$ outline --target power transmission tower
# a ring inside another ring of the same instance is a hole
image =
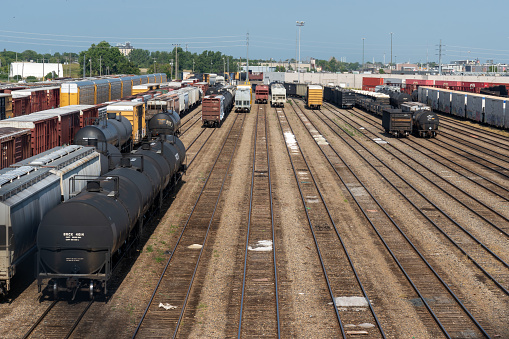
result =
[[[440,44],[438,46],[439,63],[439,75],[442,75],[442,47],[445,47],[445,45],[442,45],[442,42],[440,38]]]

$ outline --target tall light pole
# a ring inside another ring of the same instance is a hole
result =
[[[172,75],[173,71],[173,59],[170,59],[170,79],[171,77],[170,81],[174,80],[173,79]]]
[[[299,28],[299,39],[298,49],[299,53],[298,58],[298,82],[300,83],[300,48],[300,43],[301,27],[304,26],[305,22],[303,21],[296,21],[296,24]]]
[[[393,46],[392,42],[393,32],[390,32],[391,38],[391,67],[390,67],[392,70],[392,60],[393,50]]]
[[[363,49],[362,64],[362,69],[364,69],[364,54],[365,48],[364,50],[365,44],[365,38],[362,38],[363,45]]]

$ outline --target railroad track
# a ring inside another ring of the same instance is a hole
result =
[[[398,149],[394,147],[383,147],[377,144],[386,152],[406,166],[418,176],[424,179],[431,185],[435,187],[466,208],[472,213],[476,215],[486,223],[498,231],[509,237],[509,218],[494,209],[486,203],[473,196],[454,183],[433,171],[420,161]],[[334,114],[349,123],[358,125],[358,128],[363,127],[347,116],[340,113],[342,115]],[[376,134],[368,131],[364,134],[371,133],[371,140],[380,136]],[[417,166],[409,166],[413,163],[417,164]],[[378,125],[371,125],[380,129]],[[402,160],[402,156],[407,158]],[[397,155],[397,151],[401,156]],[[360,133],[361,130],[356,131]],[[394,152],[390,150],[391,148]]]
[[[23,338],[46,338],[50,337],[67,338],[71,336],[78,325],[91,306],[94,302],[93,298],[87,303],[68,303],[57,300],[54,300],[32,326],[24,335]]]
[[[278,283],[277,251],[273,209],[272,188],[272,183],[270,166],[269,141],[266,105],[259,105],[256,122],[252,163],[251,182],[248,217],[244,254],[243,275],[241,293],[239,321],[237,337],[281,337],[280,308],[279,304]]]
[[[240,138],[245,116],[236,114],[235,118],[198,197],[179,236],[146,308],[132,337],[145,337],[149,336],[162,337],[174,337],[178,335],[187,336],[191,326],[181,328],[184,319],[190,320],[185,324],[191,324],[194,311],[197,307],[197,298],[193,298],[192,292],[201,258],[206,248],[208,235],[215,226],[215,215],[235,151]]]
[[[287,151],[301,198],[302,204],[315,245],[321,266],[325,282],[327,286],[326,298],[330,300],[330,310],[334,315],[337,321],[336,328],[331,328],[333,336],[341,334],[344,338],[354,333],[344,327],[348,324],[371,324],[371,328],[364,329],[364,333],[372,337],[385,337],[370,300],[362,285],[338,229],[346,225],[336,225],[316,179],[299,145],[284,109],[278,112],[278,119],[280,130],[287,145]],[[345,300],[356,300],[365,312],[357,312],[356,308],[342,306]]]
[[[458,132],[466,136],[471,137],[478,138],[485,141],[490,142],[496,141],[504,143],[505,147],[509,147],[509,137],[489,130],[476,127],[463,123],[455,119],[439,113],[439,118],[441,123],[441,127],[444,127]]]
[[[427,209],[433,213],[429,213],[425,208],[419,208],[424,216],[431,221],[436,228],[449,239],[449,241],[471,260],[486,276],[486,277],[494,282],[506,296],[508,295],[507,286],[503,282],[509,280],[509,264],[493,252],[490,248],[495,248],[498,246],[493,243],[489,244],[475,236],[473,232],[460,224],[439,207],[426,198],[421,193],[417,193],[427,201],[420,203],[411,203],[414,205],[425,206],[426,203],[431,206]],[[428,182],[434,185],[452,198],[455,199],[472,213],[478,215],[485,223],[494,229],[484,229],[482,233],[492,232],[495,238],[503,237],[509,240],[508,227],[505,220],[494,223],[484,217],[477,207],[470,208],[460,200],[439,186],[435,184],[433,179],[428,179]],[[421,170],[417,167],[424,165],[418,163],[418,166],[411,165],[413,160],[402,159],[388,149],[382,148],[387,152],[414,171],[422,175],[425,170]],[[335,116],[347,120],[353,124],[357,124],[346,115],[342,114],[341,115],[335,114]],[[505,218],[504,216],[497,212],[493,211],[498,217]],[[436,212],[437,211],[446,218],[439,218]],[[403,152],[394,147],[394,150],[403,154]],[[372,133],[372,137],[377,135]],[[497,272],[491,274],[487,272]]]
[[[203,111],[201,109],[199,110],[185,121],[182,121],[181,128],[188,124],[189,123],[191,123],[186,129],[181,131],[181,135],[182,135],[190,129],[196,124],[201,121],[201,114],[199,114]]]
[[[428,156],[431,160],[435,161],[473,183],[495,195],[507,201],[509,198],[509,191],[508,187],[500,184],[488,178],[479,172],[474,172],[473,170],[469,169],[450,158],[446,158],[438,152],[435,152],[429,148],[429,140],[420,138],[403,138],[398,140],[406,144],[415,151],[427,156],[423,150],[426,149],[426,152],[431,152],[434,156]],[[361,115],[364,122],[369,124],[380,131],[384,131],[380,124],[380,120],[373,117],[365,112],[355,109],[354,112]],[[457,168],[467,171],[470,175],[465,175],[445,164],[441,160],[437,160],[441,158],[451,163]],[[352,120],[348,115],[342,113],[342,119],[358,125],[358,127],[363,127]],[[482,202],[478,202],[488,209],[492,210],[489,206],[485,206]],[[444,177],[434,173],[436,175],[440,177],[440,179],[446,181]],[[342,111],[332,108],[336,112],[340,113]],[[491,212],[498,215],[499,213],[495,211]],[[413,146],[411,144],[419,145],[419,147]],[[488,169],[492,170],[494,168],[490,167]],[[462,154],[454,153],[460,156]],[[329,105],[326,107],[334,107]],[[452,199],[456,199],[454,195]],[[472,197],[473,200],[478,200]],[[423,166],[421,162],[418,163]],[[487,166],[480,164],[484,167]],[[414,158],[412,161],[416,161]],[[418,142],[414,140],[419,140]],[[504,220],[505,222],[509,220]]]
[[[441,123],[440,128],[440,135],[445,136],[447,139],[455,141],[459,143],[467,145],[473,149],[478,150],[482,152],[487,151],[495,157],[499,157],[507,160],[508,156],[506,155],[509,150],[509,145],[505,145],[499,141],[491,140],[484,137],[475,136],[471,133],[466,133],[458,129],[453,129],[449,127],[445,124],[445,128]],[[481,146],[480,143],[486,144],[491,146],[491,148]],[[451,133],[444,131],[446,130],[452,131]],[[504,153],[499,152],[503,151]],[[471,141],[475,140],[475,142]]]
[[[408,225],[401,225],[395,221],[376,199],[362,181],[357,180],[358,183],[378,206],[378,209],[367,209],[362,200],[355,198],[356,193],[351,193],[358,205],[398,267],[417,295],[420,303],[426,307],[427,314],[421,310],[420,315],[432,336],[463,337],[467,334],[477,336],[488,336],[487,332],[479,323],[470,310],[472,310],[480,317],[479,310],[473,305],[464,302],[465,297],[458,290],[454,291],[451,287],[456,287],[443,279],[444,272],[436,269],[425,257],[421,246],[417,242],[413,242],[405,231]],[[355,138],[349,135],[346,130],[322,112],[317,112],[315,117],[323,123],[369,166],[396,190],[399,189],[392,183],[395,179],[388,173],[384,174],[377,168],[386,166]],[[406,199],[406,195],[402,191],[396,191]],[[351,168],[344,162],[350,173],[354,174]],[[380,222],[383,214],[378,212],[383,211],[385,222]],[[447,303],[438,303],[437,300],[447,300]],[[306,120],[311,121],[308,115],[303,113]],[[320,133],[317,127],[312,128]],[[377,220],[371,217],[378,216]],[[357,149],[362,146],[362,151]],[[339,171],[335,172],[340,177]],[[360,197],[366,198],[364,194]],[[328,161],[333,166],[333,162]]]

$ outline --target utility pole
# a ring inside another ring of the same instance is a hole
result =
[[[173,69],[173,59],[170,59],[170,73],[171,71],[170,76],[171,79],[170,80],[171,82],[173,79],[172,75]]]
[[[392,43],[393,32],[390,32],[391,38],[391,65],[390,69],[392,69],[392,62],[393,58],[392,60],[393,50],[393,41]]]
[[[250,82],[249,81],[249,31],[247,34],[247,42],[246,40],[247,48],[247,58],[246,75],[246,83]]]
[[[224,56],[223,58],[223,76],[225,76],[226,70],[226,62]]]
[[[301,65],[300,58],[300,43],[301,27],[304,26],[305,22],[303,21],[296,21],[296,25],[299,27],[298,42],[299,42],[298,45],[298,81],[300,84],[300,63]]]
[[[186,52],[188,51],[188,44],[185,44]]]
[[[228,78],[230,76],[229,63],[229,56],[227,59],[227,66]]]
[[[100,76],[102,76],[102,56],[100,56]]]
[[[181,45],[179,44],[173,44],[171,45],[175,46],[175,66],[176,78],[178,81],[178,47]]]
[[[194,57],[193,59],[193,74],[194,72],[194,68],[195,64]]]
[[[89,60],[89,64],[90,68],[89,66],[90,70],[90,77],[92,77],[92,70],[91,57]]]
[[[43,70],[42,74],[43,72],[43,77],[42,77],[44,82],[45,78],[44,69],[44,58],[42,60],[43,66]]]
[[[156,58],[153,58],[154,62],[154,73],[158,73],[156,71]]]
[[[83,79],[86,75],[85,74],[85,62],[86,56],[84,53],[83,60]]]

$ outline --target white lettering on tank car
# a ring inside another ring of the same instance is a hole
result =
[[[81,232],[76,233],[68,232],[64,232],[63,235],[65,239],[65,241],[76,241],[76,242],[81,240],[81,238],[85,236],[85,233]]]

